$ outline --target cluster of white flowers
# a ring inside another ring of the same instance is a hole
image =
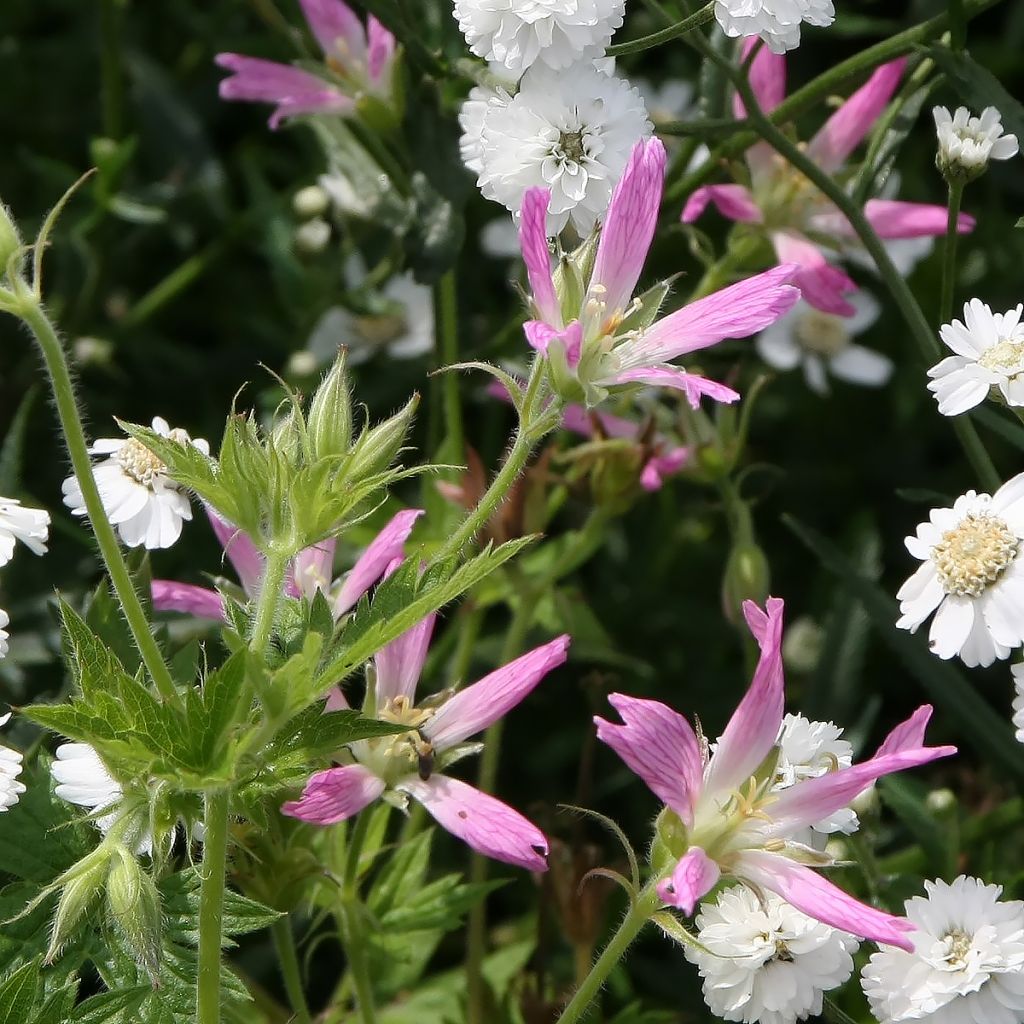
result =
[[[180,537],[183,523],[193,518],[189,497],[168,475],[166,464],[135,438],[97,439],[90,448],[90,454],[102,456],[93,472],[107,518],[116,528],[123,542],[130,547],[144,546],[148,549],[170,548]],[[162,436],[193,445],[206,456],[210,453],[209,444],[203,439],[193,439],[182,429],[171,429],[166,420],[156,416],[152,422],[152,430]],[[85,516],[87,511],[78,479],[72,475],[63,482],[64,501],[74,515]]]
[[[770,891],[758,895],[743,885],[723,891],[714,903],[704,903],[696,919],[699,946],[686,946],[685,956],[696,965],[703,980],[703,994],[711,1011],[724,1020],[763,1024],[792,1024],[822,1012],[824,993],[844,984],[852,975],[858,942],[853,936],[824,924],[802,913]]]
[[[936,1024],[1017,1024],[1024,1019],[1024,903],[1000,901],[1002,888],[962,875],[951,884],[939,881],[925,883],[927,897],[914,897],[905,903],[906,916],[917,928],[910,936],[915,952],[886,947],[874,954],[862,972],[862,985],[877,1019],[883,1024],[921,1020]]]
[[[473,87],[460,113],[462,160],[475,175],[482,194],[517,216],[527,189],[541,186],[551,190],[549,234],[557,234],[570,222],[578,235],[586,236],[603,217],[635,143],[651,134],[652,128],[640,91],[614,73],[613,62],[601,57],[622,19],[624,0],[457,0],[454,10],[473,52],[492,62],[488,84]]]
[[[1003,134],[1000,111],[993,107],[985,108],[979,118],[972,115],[966,107],[959,107],[953,115],[945,106],[936,106],[932,112],[936,126],[938,141],[937,165],[948,178],[969,181],[984,172],[990,160],[1004,161],[1013,157],[1020,151],[1016,135]]]
[[[17,803],[21,794],[25,792],[25,785],[18,780],[22,769],[22,754],[0,743],[0,812],[4,812]],[[0,727],[5,726],[12,715],[8,713],[0,717]]]

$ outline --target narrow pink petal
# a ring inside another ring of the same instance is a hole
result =
[[[589,411],[581,405],[571,404],[566,406],[563,415],[562,428],[585,437],[593,437],[595,432],[594,421],[596,420],[605,436],[613,438],[636,438],[640,428],[636,422],[601,411]]]
[[[734,221],[750,223],[759,223],[762,218],[761,212],[749,190],[742,185],[730,184],[699,187],[690,197],[684,207],[681,217],[682,222],[686,224],[692,223],[700,217],[709,203],[713,204],[724,217]]]
[[[368,69],[371,82],[375,84],[387,84],[382,81],[391,64],[395,54],[397,44],[394,36],[372,13],[368,18],[367,26],[368,30]]]
[[[326,592],[332,581],[336,540],[332,537],[322,542],[305,549],[296,556],[289,571],[285,586],[289,595],[297,598],[303,596],[312,599],[317,590]]]
[[[914,947],[906,935],[915,929],[909,921],[875,909],[861,903],[806,866],[798,864],[779,855],[758,851],[744,851],[737,860],[733,873],[777,894],[804,913],[828,925],[872,941],[893,945],[912,952]]]
[[[361,764],[353,764],[316,773],[307,781],[300,800],[285,803],[281,809],[284,814],[311,823],[329,825],[349,819],[382,795],[386,787],[384,781]]]
[[[932,705],[923,705],[907,720],[893,729],[875,754],[875,758],[920,748],[924,746],[925,733],[933,712]]]
[[[453,695],[420,730],[440,750],[446,749],[485,729],[522,701],[548,673],[566,661],[570,639],[568,635],[564,635],[532,650]]]
[[[801,290],[803,298],[815,308],[841,316],[853,316],[857,309],[844,298],[845,294],[857,290],[857,285],[844,271],[828,262],[820,248],[805,237],[785,232],[774,232],[771,237],[780,263],[799,264],[799,269],[792,282]]]
[[[731,791],[744,785],[766,758],[777,740],[783,719],[784,695],[784,681],[781,653],[784,601],[769,597],[765,612],[749,601],[743,605],[748,625],[759,645],[761,654],[751,685],[728,724],[711,759],[705,787],[710,792]]]
[[[904,57],[879,67],[864,85],[851,96],[828,120],[808,146],[808,156],[816,160],[823,170],[833,172],[841,167],[847,158],[866,136],[881,115],[898,86],[906,64]]]
[[[236,572],[244,590],[252,598],[258,591],[264,570],[264,559],[249,536],[218,516],[208,505],[206,511],[214,532]]]
[[[535,305],[542,320],[551,328],[561,328],[563,323],[551,273],[551,258],[547,238],[547,218],[550,201],[550,191],[542,188],[531,188],[526,191],[522,202],[519,235],[522,255]]]
[[[314,36],[327,57],[338,61],[345,68],[356,62],[362,63],[366,49],[366,36],[362,23],[356,14],[341,0],[299,0],[304,16]]]
[[[749,82],[761,109],[766,113],[773,111],[785,98],[787,69],[785,56],[773,53],[768,47],[762,45],[751,64],[749,74]],[[738,93],[733,100],[734,115],[738,119],[745,119],[747,111]],[[759,44],[756,35],[744,39],[741,61],[745,62],[753,46]]]
[[[417,519],[423,514],[423,510],[409,509],[398,513],[386,524],[356,562],[344,582],[335,601],[335,616],[339,617],[351,609],[358,601],[383,575],[393,561],[402,557],[405,543],[411,533]]]
[[[632,344],[620,347],[624,369],[667,361],[686,353],[705,348],[725,339],[748,337],[775,322],[799,300],[800,291],[789,283],[799,269],[794,264],[776,267],[698,300],[658,321]]]
[[[684,392],[691,406],[695,409],[699,408],[702,397],[706,396],[720,402],[729,403],[735,402],[741,397],[738,392],[724,385],[671,366],[649,366],[626,370],[603,379],[599,383],[606,385],[637,383],[645,384],[656,387],[667,387]]]
[[[635,143],[628,163],[614,191],[602,231],[588,295],[605,303],[609,314],[626,309],[638,282],[655,233],[663,188],[667,152],[662,142],[654,137]]]
[[[881,239],[898,239],[940,236],[945,234],[947,229],[948,212],[945,206],[891,200],[873,199],[865,204],[865,214]],[[970,233],[977,222],[971,215],[961,214],[958,223],[958,233]]]
[[[174,611],[216,621],[224,621],[224,609],[222,596],[215,591],[197,586],[168,580],[155,579],[150,583],[154,610],[159,612]]]
[[[387,700],[402,696],[412,699],[424,665],[436,620],[436,614],[432,614],[381,649],[374,657],[376,672],[376,696],[378,709],[382,708]]]
[[[474,850],[491,858],[536,872],[547,870],[548,843],[543,833],[519,813],[500,801],[458,780],[442,775],[434,774],[426,782],[414,776],[402,780],[396,787],[420,802],[442,827],[465,842]]]
[[[783,838],[824,819],[837,810],[846,807],[869,786],[882,776],[922,765],[957,753],[954,746],[932,748],[921,747],[875,757],[865,762],[798,783],[778,794],[769,810],[773,823],[771,833]]]
[[[665,904],[682,910],[686,916],[691,916],[694,912],[696,905],[717,883],[721,874],[719,867],[700,847],[691,847],[676,865],[671,877],[660,882],[657,887],[657,895]]]
[[[564,353],[568,365],[573,369],[577,366],[582,354],[583,331],[580,321],[574,320],[564,328],[554,328],[544,322],[535,320],[524,323],[524,332],[531,347],[545,355],[550,355],[549,349],[552,344],[558,344]]]
[[[609,701],[621,717],[623,724],[619,725],[598,717],[594,718],[598,739],[610,746],[633,772],[646,783],[652,792],[678,815],[688,827],[693,824],[693,808],[701,789],[703,766],[700,746],[690,724],[679,714],[660,702],[636,698],[617,693],[609,696]]]
[[[350,710],[351,706],[340,686],[335,686],[328,692],[324,706],[324,711],[328,712],[342,710]]]

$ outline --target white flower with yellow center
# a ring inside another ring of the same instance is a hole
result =
[[[743,885],[722,892],[715,903],[704,903],[696,920],[699,946],[686,946],[685,956],[696,965],[703,980],[704,999],[713,1013],[724,1020],[758,1024],[793,1024],[821,1013],[824,993],[842,985],[854,972],[853,954],[859,945],[855,937],[824,924],[800,912],[771,891],[759,896]]]
[[[537,62],[559,70],[579,60],[600,57],[623,21],[625,0],[455,0],[454,14],[472,51],[486,60],[498,63],[511,72],[518,74]]]
[[[6,565],[13,557],[16,541],[20,541],[36,555],[46,554],[50,516],[47,511],[23,506],[18,500],[0,497],[0,566]]]
[[[894,363],[887,357],[852,340],[871,326],[878,319],[880,308],[876,300],[866,292],[858,291],[848,298],[856,311],[853,316],[845,317],[821,311],[802,300],[789,312],[760,334],[755,342],[758,353],[764,361],[777,370],[788,371],[801,365],[808,386],[818,394],[829,394],[828,378],[829,374],[842,381],[862,386],[879,387],[887,383],[892,373]]]
[[[188,496],[167,474],[167,465],[135,438],[98,439],[90,448],[90,454],[104,456],[93,471],[107,518],[117,529],[123,542],[130,547],[144,546],[148,549],[168,548],[180,537],[183,522],[193,517]],[[166,420],[156,416],[151,423],[156,433],[182,443],[191,443],[205,455],[209,455],[209,444],[203,439],[191,439],[184,430],[170,428]],[[63,484],[64,501],[74,515],[84,516],[87,512],[78,479],[72,475]]]
[[[909,936],[914,945],[913,953],[887,946],[873,955],[862,972],[862,987],[880,1024],[922,1020],[928,1024],[1019,1024],[1024,1018],[1024,903],[999,900],[1003,888],[961,875],[951,884],[941,881],[925,882],[926,897],[915,897],[905,902],[906,918],[917,927]]]
[[[26,791],[25,785],[19,781],[19,776],[22,770],[22,754],[0,743],[0,812],[4,812],[19,802],[20,795]],[[12,715],[9,711],[6,715],[0,716],[0,727],[6,725]]]
[[[1024,406],[1024,304],[1003,314],[993,313],[988,305],[975,298],[964,305],[964,321],[955,320],[940,329],[942,342],[955,353],[928,370],[929,389],[936,397],[940,413],[949,416],[958,415],[980,404],[996,388],[1009,406]]]
[[[994,107],[986,107],[979,117],[972,116],[966,107],[958,107],[953,115],[945,106],[935,106],[932,112],[936,126],[938,142],[937,162],[941,171],[971,180],[984,172],[990,160],[1007,160],[1017,155],[1019,148],[1017,137],[1012,134],[1004,135],[1000,112]]]
[[[556,72],[540,64],[525,74],[517,94],[506,103],[491,103],[484,113],[478,149],[470,148],[472,162],[479,163],[478,185],[483,195],[504,205],[513,214],[519,214],[527,190],[538,187],[550,190],[548,235],[557,234],[570,221],[579,235],[585,236],[606,214],[614,188],[625,169],[635,143],[651,135],[651,125],[639,91],[590,61]]]
[[[1024,643],[1024,562],[1018,558],[1024,536],[1024,474],[1019,474],[1001,487],[994,496],[970,491],[958,498],[952,508],[932,509],[928,522],[919,525],[915,536],[905,538],[908,551],[923,563],[898,592],[901,614],[896,626],[913,632],[935,611],[928,638],[934,654],[946,660],[958,654],[967,666],[985,666],[1009,656],[1010,651]]]

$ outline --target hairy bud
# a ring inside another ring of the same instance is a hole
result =
[[[155,984],[158,978],[160,962],[162,917],[159,894],[151,877],[143,870],[133,855],[124,846],[117,846],[113,857],[107,882],[107,905],[111,920],[122,935],[134,957]]]
[[[315,459],[342,455],[348,451],[352,437],[352,417],[350,389],[346,366],[346,353],[343,349],[338,355],[333,366],[323,379],[312,399],[308,417],[308,431],[312,453]]]
[[[59,957],[62,949],[74,933],[83,917],[89,912],[102,891],[107,879],[112,850],[108,844],[101,844],[61,875],[45,892],[59,889],[61,894],[51,926],[51,938],[45,957],[46,963],[51,963]]]
[[[385,470],[391,465],[401,449],[415,414],[419,401],[419,396],[415,394],[411,400],[396,414],[376,427],[364,432],[355,445],[352,462],[349,468],[350,476],[355,479],[363,478]]]

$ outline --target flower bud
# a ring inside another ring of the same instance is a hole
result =
[[[327,192],[318,185],[312,185],[303,188],[296,192],[292,201],[293,209],[298,217],[305,219],[320,217],[328,210],[330,202]]]
[[[0,201],[0,280],[6,277],[7,266],[11,258],[22,245],[21,239],[16,226],[8,208]]]
[[[124,846],[117,846],[107,881],[107,905],[112,921],[124,938],[133,956],[155,983],[158,978],[161,954],[161,936],[162,920],[159,894],[151,877],[141,867],[135,858]]]
[[[341,455],[347,452],[351,444],[352,434],[352,417],[350,391],[346,367],[346,354],[343,349],[338,355],[333,366],[321,382],[311,401],[308,417],[308,431],[312,452],[315,459]]]
[[[355,446],[353,459],[348,471],[353,479],[360,479],[382,471],[389,467],[401,449],[419,403],[419,395],[414,395],[401,411],[373,429],[363,432]]]
[[[861,818],[868,816],[877,812],[880,804],[877,788],[875,785],[871,785],[851,801],[850,807]]]
[[[63,947],[72,936],[83,916],[89,911],[100,894],[106,882],[112,850],[108,844],[101,844],[61,875],[46,892],[59,888],[61,893],[57,908],[51,925],[51,938],[45,957],[46,963],[51,963],[58,958]]]
[[[770,590],[770,568],[764,552],[753,539],[739,541],[733,546],[724,573],[722,589],[723,611],[731,623],[738,624],[743,622],[742,606],[745,601],[752,600],[762,606]]]
[[[951,790],[947,788],[943,788],[931,791],[927,794],[925,801],[926,808],[933,814],[943,814],[952,810],[957,806],[957,799],[955,793]]]
[[[297,228],[294,233],[294,241],[296,249],[300,252],[307,255],[315,255],[323,251],[328,245],[331,235],[331,227],[329,223],[321,218],[315,218],[304,223]]]
[[[825,636],[822,628],[809,617],[801,617],[794,621],[784,636],[782,651],[784,662],[788,668],[795,672],[810,673],[817,667],[823,649]]]

